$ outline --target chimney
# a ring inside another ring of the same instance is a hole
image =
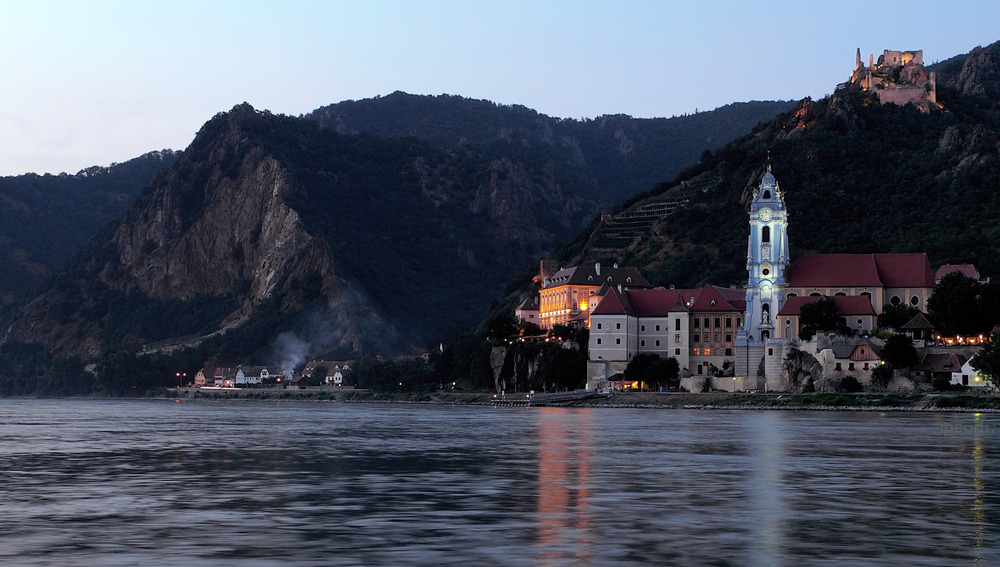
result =
[[[601,272],[601,267],[600,263],[596,263],[595,266],[596,275],[599,276],[600,276]]]

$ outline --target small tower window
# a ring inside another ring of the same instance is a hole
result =
[[[770,241],[770,227],[766,226],[764,226],[762,230],[762,242],[767,243],[771,242]]]
[[[765,190],[763,194],[763,199],[771,199],[771,194],[769,190]]]

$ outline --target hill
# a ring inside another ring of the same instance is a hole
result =
[[[126,162],[105,167],[92,167],[74,174],[47,175],[28,174],[17,176],[0,177],[0,257],[0,304],[11,303],[29,287],[52,275],[70,255],[101,226],[121,214],[149,183],[158,172],[174,163],[178,154],[169,150],[148,153]]]
[[[560,164],[567,172],[566,184],[583,193],[594,195],[602,205],[615,204],[674,176],[683,168],[696,162],[704,149],[713,150],[794,105],[793,101],[756,101],[730,104],[711,111],[669,118],[636,119],[626,115],[609,115],[583,120],[553,118],[519,105],[505,106],[486,101],[447,95],[431,97],[397,92],[381,98],[343,102],[318,109],[308,116],[323,126],[344,134],[370,134],[388,137],[413,136],[453,150],[474,148],[483,154],[511,156],[540,168],[547,164]],[[584,214],[584,223],[592,216]]]

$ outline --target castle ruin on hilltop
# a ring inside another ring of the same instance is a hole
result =
[[[922,50],[912,51],[901,51],[885,50],[876,62],[872,53],[867,66],[862,65],[860,47],[856,54],[856,64],[849,83],[874,92],[881,104],[892,103],[899,105],[914,104],[926,111],[932,106],[941,108],[936,99],[936,77],[934,72],[928,73],[924,67]]]

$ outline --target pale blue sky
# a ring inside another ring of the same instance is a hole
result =
[[[121,162],[158,148],[184,149],[205,121],[243,101],[276,113],[298,115],[327,104],[402,91],[419,94],[452,94],[526,106],[551,116],[577,118],[623,113],[638,117],[670,117],[740,101],[822,97],[851,75],[856,47],[866,56],[887,49],[922,50],[928,64],[1000,40],[1000,1],[821,2],[621,1],[314,1],[90,1],[0,0],[0,174],[76,172],[85,167]]]

